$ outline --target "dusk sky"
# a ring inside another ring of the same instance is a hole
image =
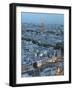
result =
[[[22,12],[21,15],[21,22],[24,23],[33,23],[38,24],[42,22],[44,22],[48,24],[62,24],[63,26],[64,22],[64,15],[62,14],[53,14],[49,13],[51,14],[47,13],[32,13],[26,12]]]

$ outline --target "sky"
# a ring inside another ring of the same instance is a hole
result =
[[[33,23],[38,24],[42,22],[45,22],[47,24],[62,24],[63,26],[64,22],[64,15],[63,14],[59,14],[45,13],[36,13],[26,12],[22,12],[21,15],[21,22],[24,23]]]

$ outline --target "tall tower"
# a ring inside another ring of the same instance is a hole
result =
[[[40,29],[41,33],[44,33],[45,29],[44,21],[44,17],[41,17],[41,22]]]

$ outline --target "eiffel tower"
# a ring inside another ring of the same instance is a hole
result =
[[[44,18],[42,17],[41,16],[41,21],[40,30],[41,34],[43,34],[45,30]]]

